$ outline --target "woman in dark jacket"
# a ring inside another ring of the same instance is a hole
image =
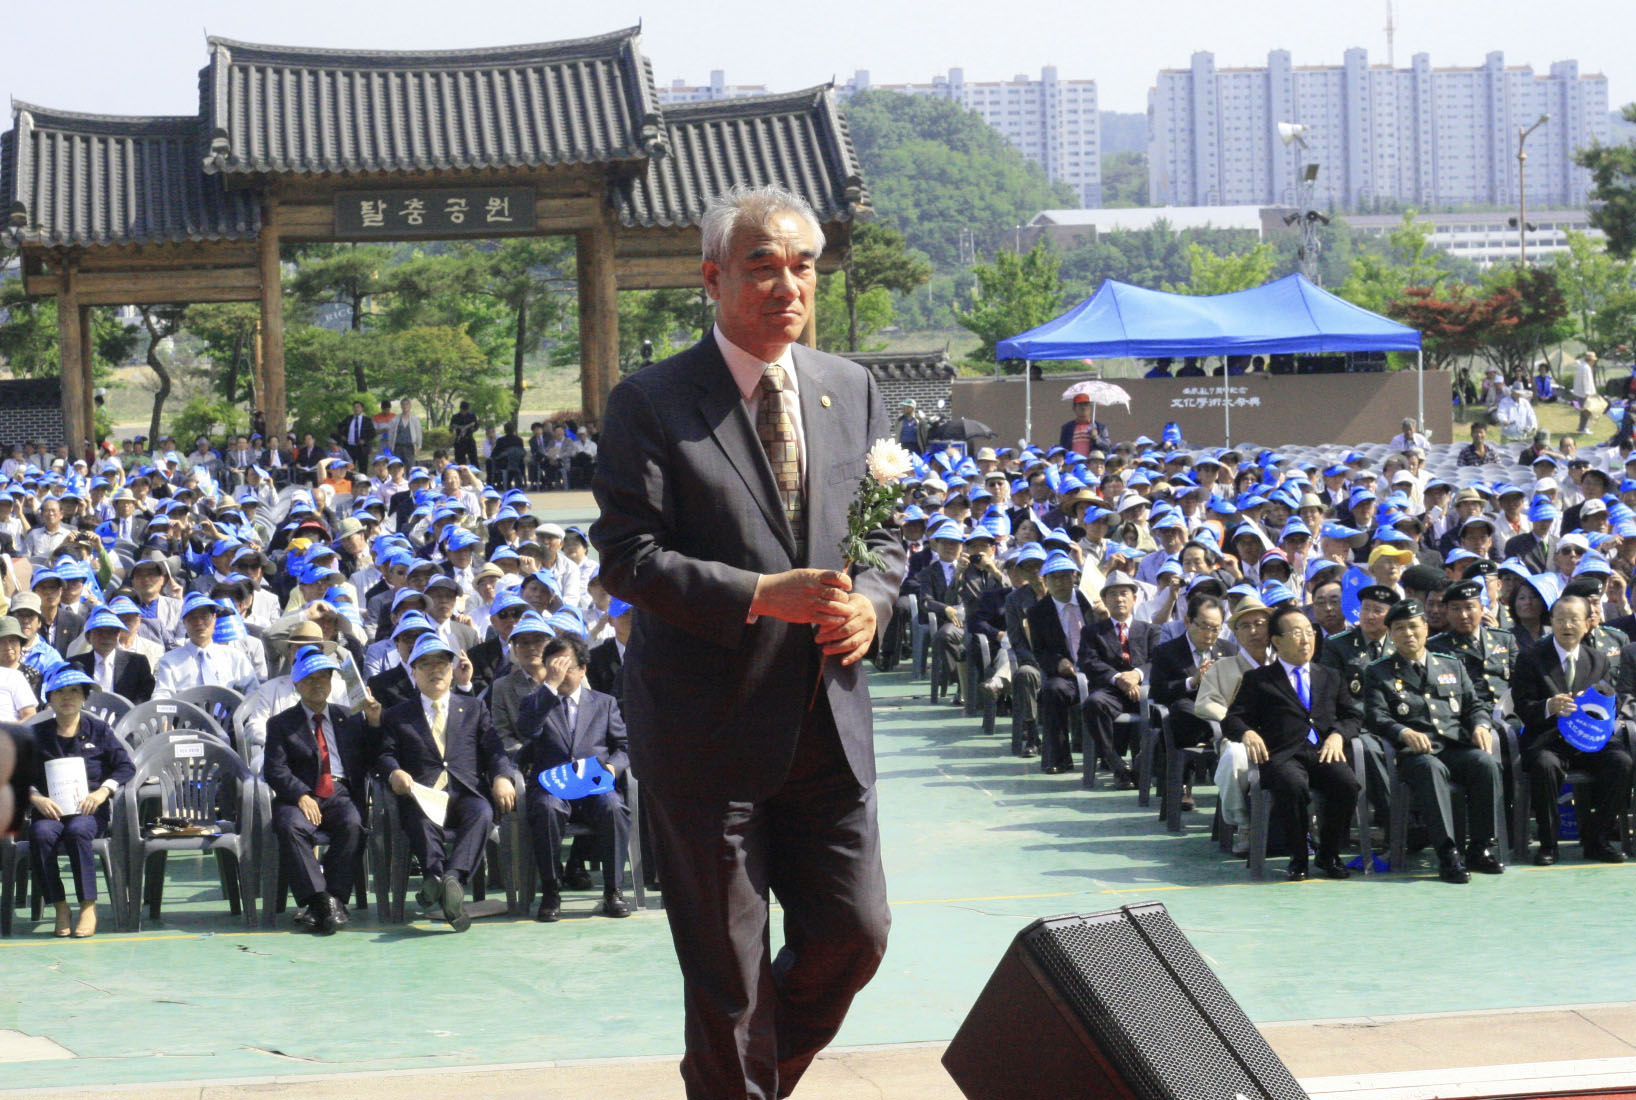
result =
[[[28,832],[30,857],[45,900],[53,903],[56,913],[55,936],[87,938],[97,930],[97,868],[91,842],[108,832],[113,795],[135,774],[129,755],[106,723],[82,711],[83,703],[96,686],[91,677],[65,662],[46,679],[43,692],[56,717],[36,727],[37,749],[31,804],[33,813]],[[65,757],[78,757],[84,761],[88,793],[76,806],[60,806],[49,798],[46,762]],[[78,921],[72,923],[57,857],[60,851],[67,854],[80,907]]]

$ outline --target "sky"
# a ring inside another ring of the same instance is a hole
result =
[[[1289,49],[1294,64],[1338,64],[1345,48],[1363,46],[1374,63],[1386,62],[1386,0],[1157,0],[1111,3],[1106,0],[871,0],[867,3],[772,4],[765,0],[653,3],[618,0],[573,4],[519,0],[64,0],[48,4],[0,0],[8,41],[0,88],[15,99],[64,110],[117,114],[191,114],[197,111],[196,71],[205,63],[205,34],[261,43],[366,49],[432,49],[548,41],[598,34],[642,23],[644,47],[661,88],[676,78],[705,84],[711,69],[723,69],[729,83],[762,84],[777,92],[828,82],[867,68],[874,83],[925,82],[952,67],[964,67],[967,80],[1004,80],[1055,63],[1062,79],[1095,78],[1103,111],[1145,111],[1147,91],[1159,69],[1184,67],[1195,50],[1213,51],[1218,66],[1262,64],[1271,48]],[[1400,68],[1417,52],[1427,52],[1434,66],[1473,66],[1493,49],[1543,75],[1554,60],[1576,59],[1582,73],[1605,73],[1612,107],[1636,100],[1636,64],[1628,54],[1636,35],[1636,2],[1619,0],[1397,0],[1395,57]]]

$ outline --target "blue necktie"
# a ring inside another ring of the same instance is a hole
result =
[[[1302,704],[1310,713],[1311,707],[1310,695],[1306,679],[1306,671],[1304,667],[1297,667],[1292,670],[1294,675],[1297,694]],[[1315,730],[1309,727],[1307,739],[1310,744],[1316,745],[1320,742]]]

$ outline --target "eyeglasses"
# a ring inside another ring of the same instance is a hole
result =
[[[1298,639],[1315,637],[1315,631],[1307,627],[1298,627],[1284,630],[1281,636],[1294,638]]]

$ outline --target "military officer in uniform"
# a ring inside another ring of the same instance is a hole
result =
[[[1503,811],[1502,771],[1494,753],[1495,743],[1484,692],[1476,688],[1460,659],[1427,650],[1429,631],[1424,607],[1413,598],[1395,604],[1385,617],[1395,652],[1371,664],[1365,672],[1365,727],[1396,745],[1398,770],[1413,793],[1414,807],[1428,825],[1439,860],[1439,874],[1443,881],[1460,885],[1470,881],[1470,870],[1491,874],[1503,873],[1504,867],[1493,847]],[[1450,781],[1461,785],[1467,805],[1468,845],[1464,862],[1456,842]]]
[[[1509,683],[1517,660],[1518,648],[1516,637],[1511,631],[1489,627],[1483,621],[1484,608],[1481,603],[1482,581],[1468,578],[1448,586],[1443,593],[1447,630],[1431,638],[1429,648],[1434,652],[1459,658],[1489,713],[1504,703],[1504,712],[1509,713]]]
[[[1385,625],[1386,614],[1399,598],[1396,590],[1384,585],[1371,585],[1359,589],[1360,609],[1357,626],[1332,635],[1324,641],[1317,663],[1340,673],[1343,690],[1362,708],[1365,670],[1373,662],[1392,653],[1392,644]],[[1367,790],[1377,824],[1384,824],[1389,814],[1390,779],[1383,744],[1366,724],[1354,740],[1354,750],[1363,753]]]

